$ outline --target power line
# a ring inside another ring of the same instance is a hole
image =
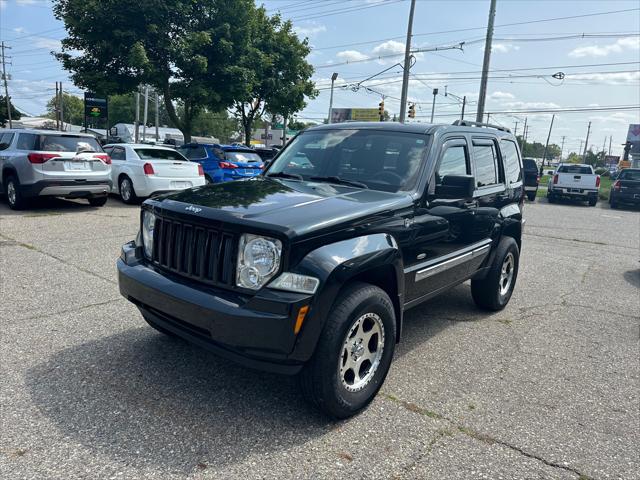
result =
[[[343,8],[332,11],[328,11],[323,13],[313,14],[309,16],[305,16],[293,18],[289,20],[295,21],[308,20],[312,19],[319,18],[358,11],[377,7],[382,6],[390,5],[401,2],[403,0],[382,0],[380,2],[363,6]]]

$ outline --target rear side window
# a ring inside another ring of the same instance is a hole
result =
[[[449,175],[467,175],[469,172],[467,159],[466,148],[464,145],[457,145],[446,148],[443,155],[436,173],[436,184],[440,184],[443,178]]]
[[[20,133],[18,137],[16,148],[20,150],[36,150],[37,135],[28,133]]]
[[[584,175],[592,174],[593,172],[590,166],[570,165],[563,165],[558,168],[557,172],[560,173],[585,174]]]
[[[522,180],[522,171],[521,171],[519,155],[515,143],[504,139],[501,143],[501,150],[506,167],[506,178],[508,183],[516,183]]]
[[[477,187],[483,187],[497,184],[497,158],[494,145],[489,144],[473,145],[476,176],[476,183]]]

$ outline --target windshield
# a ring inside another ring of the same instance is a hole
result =
[[[168,149],[137,148],[135,151],[141,160],[166,160],[187,161],[185,157],[177,151]]]
[[[395,192],[413,188],[417,180],[419,169],[425,155],[428,137],[421,134],[372,130],[339,130],[308,131],[301,134],[276,158],[266,175],[285,174],[311,181],[318,177],[337,177],[342,180],[361,183],[371,189]]]
[[[618,178],[620,179],[636,181],[640,181],[640,170],[623,170],[620,174]]]
[[[35,149],[45,151],[69,152],[86,151],[101,152],[102,150],[95,138],[84,136],[60,135],[40,135],[39,144]]]
[[[593,173],[591,167],[587,166],[573,165],[564,165],[558,168],[558,173],[562,173],[583,174],[587,175]]]
[[[227,160],[235,162],[247,163],[250,162],[258,162],[262,163],[262,160],[258,154],[253,152],[235,151],[229,151],[224,153]]]

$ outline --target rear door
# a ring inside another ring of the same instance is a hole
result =
[[[181,179],[179,178],[191,179],[198,176],[198,164],[187,160],[182,154],[172,149],[136,147],[132,149],[142,162],[152,164],[156,177],[162,178]]]

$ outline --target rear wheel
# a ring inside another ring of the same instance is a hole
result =
[[[100,207],[104,206],[107,202],[107,196],[103,196],[101,197],[97,197],[89,198],[88,201],[91,207]]]
[[[119,184],[119,192],[122,199],[124,203],[129,204],[135,204],[137,201],[137,197],[131,180],[127,175],[120,177]]]
[[[388,372],[392,359],[395,345],[396,329],[395,315],[392,303],[386,292],[376,286],[360,283],[353,283],[335,303],[322,333],[313,357],[300,374],[299,378],[303,394],[307,400],[328,415],[337,418],[344,418],[354,415],[369,404],[378,392]]]
[[[536,198],[536,192],[534,191],[530,192],[527,192],[527,197],[530,202],[534,202]]]
[[[519,250],[516,241],[511,237],[503,237],[496,250],[493,263],[486,277],[482,279],[472,280],[471,285],[471,290],[473,299],[477,306],[486,310],[497,311],[503,309],[508,303],[513,292],[517,278],[519,263]]]
[[[28,203],[21,193],[20,189],[20,185],[18,180],[16,176],[11,175],[6,178],[5,184],[5,191],[9,207],[14,210],[20,210],[26,207]]]
[[[589,206],[595,206],[597,203],[597,197],[592,197],[594,198],[589,198],[588,202]]]
[[[609,202],[610,203],[610,207],[613,209],[617,209],[618,208],[618,204],[611,196]]]
[[[205,175],[205,183],[208,184],[212,184],[213,182],[213,181],[209,175]]]

